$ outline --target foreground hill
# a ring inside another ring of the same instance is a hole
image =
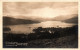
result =
[[[19,19],[8,17],[3,17],[3,25],[11,25],[24,24],[28,24],[39,23],[38,21],[35,21],[23,19]]]

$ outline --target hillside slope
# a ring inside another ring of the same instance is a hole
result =
[[[3,17],[3,25],[11,25],[24,24],[28,24],[39,23],[38,21],[35,21],[23,19],[19,19],[8,17]]]

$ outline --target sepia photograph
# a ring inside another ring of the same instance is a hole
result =
[[[3,43],[3,48],[78,48],[78,2],[3,2],[3,18],[2,16],[3,20],[3,39],[2,37]]]

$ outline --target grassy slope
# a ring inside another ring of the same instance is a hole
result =
[[[70,35],[72,36],[67,36],[58,38],[50,39],[41,39],[35,40],[28,42],[28,47],[30,47],[35,48],[33,47],[38,48],[77,48],[78,47],[77,42],[78,44],[77,39],[78,38],[74,35]]]

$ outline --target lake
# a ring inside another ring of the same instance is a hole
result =
[[[40,27],[44,28],[53,27],[60,27],[65,28],[66,27],[70,27],[74,25],[77,25],[75,24],[70,23],[66,23],[59,21],[46,21],[44,22],[32,24],[26,24],[14,25],[13,25],[6,26],[11,28],[11,32],[16,33],[25,33],[23,34],[27,33],[31,33],[33,29]]]

